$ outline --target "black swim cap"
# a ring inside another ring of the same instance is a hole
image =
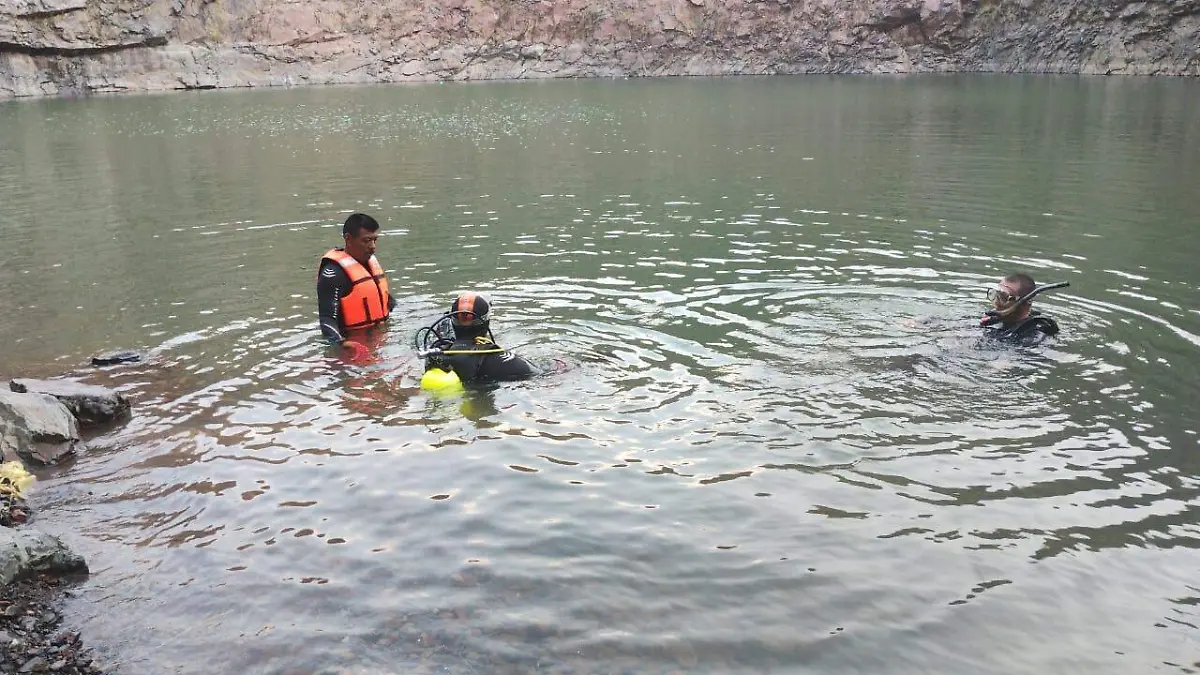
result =
[[[485,296],[472,292],[468,292],[460,295],[456,298],[449,313],[453,324],[460,326],[477,326],[487,324],[490,320],[490,304]]]

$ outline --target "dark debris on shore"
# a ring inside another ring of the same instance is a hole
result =
[[[60,630],[62,616],[55,608],[57,599],[63,591],[57,578],[42,576],[12,584],[0,590],[0,645],[4,646],[0,654],[0,673],[25,675],[31,673],[55,673],[65,675],[105,675],[110,673],[82,643],[80,635],[75,631]]]

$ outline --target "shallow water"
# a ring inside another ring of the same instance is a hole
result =
[[[1195,413],[1200,335],[1196,176],[1200,171],[1200,83],[1184,80],[991,77],[783,78],[569,82],[204,93],[0,104],[0,228],[10,253],[0,271],[4,373],[72,376],[123,390],[136,401],[136,417],[93,441],[72,466],[45,473],[35,498],[41,524],[86,554],[95,572],[68,605],[69,619],[124,673],[880,673],[1200,672],[1200,464]],[[316,260],[352,209],[376,214],[385,225],[380,254],[401,304],[367,364],[346,364],[317,341],[313,287]],[[499,340],[539,362],[565,361],[567,372],[446,401],[422,395],[410,337],[467,287],[492,293]],[[1072,284],[1037,301],[1065,327],[1060,340],[1035,350],[982,343],[972,325],[984,308],[983,290],[1011,268]],[[89,355],[118,346],[150,350],[146,364],[102,370],[85,367]]]

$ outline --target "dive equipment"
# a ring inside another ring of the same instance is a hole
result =
[[[463,385],[459,377],[453,370],[447,371],[435,366],[426,370],[421,379],[420,386],[422,390],[445,394],[457,393],[463,390]]]

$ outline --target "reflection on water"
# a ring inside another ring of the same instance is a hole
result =
[[[41,483],[42,523],[87,553],[96,570],[68,609],[87,637],[129,673],[474,672],[624,673],[714,672],[1188,672],[1200,669],[1197,430],[1192,413],[1200,338],[1190,224],[1200,218],[1191,178],[1200,167],[1197,84],[1184,81],[950,77],[893,80],[812,78],[354,88],[14,103],[0,109],[0,227],[14,254],[0,272],[8,297],[0,331],[10,372],[61,373],[108,347],[150,348],[146,364],[75,373],[136,399],[136,417]],[[385,221],[380,253],[401,299],[396,322],[377,336],[370,362],[350,364],[318,344],[312,291],[316,257],[334,241],[344,212],[365,209]],[[420,393],[410,337],[464,287],[493,294],[497,339],[536,361],[568,363],[558,374],[443,401]],[[1037,300],[1065,329],[1060,341],[1036,350],[984,343],[972,326],[984,306],[983,289],[1012,267],[1072,285]]]

